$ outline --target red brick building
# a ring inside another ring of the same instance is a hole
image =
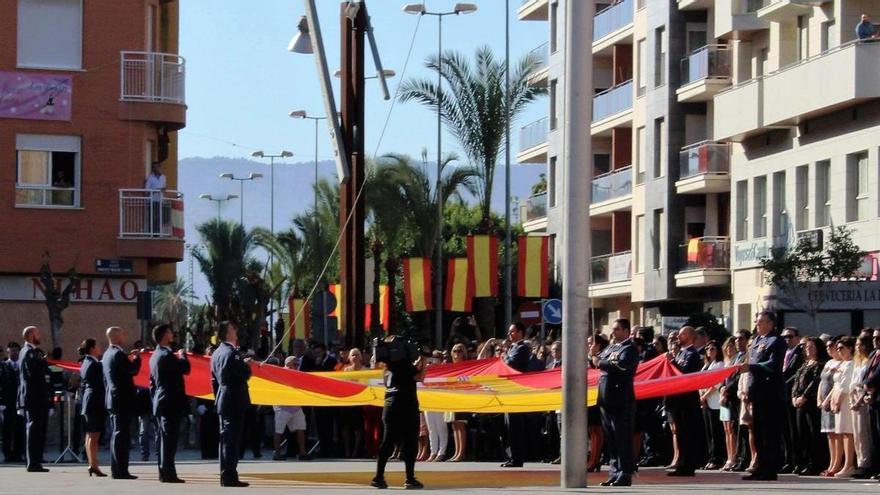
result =
[[[37,279],[44,253],[49,253],[52,269],[60,275],[72,267],[82,277],[69,308],[63,314],[65,323],[59,344],[70,359],[78,343],[87,336],[99,337],[109,325],[122,325],[137,335],[136,298],[148,285],[174,281],[175,263],[183,258],[183,198],[177,192],[177,131],[185,125],[185,62],[178,54],[178,3],[173,0],[0,0],[0,291],[0,342],[19,340],[22,327],[36,323],[44,330],[44,348],[50,348],[48,312]],[[166,191],[144,189],[151,165],[159,162],[167,179]]]

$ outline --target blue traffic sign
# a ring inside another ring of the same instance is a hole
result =
[[[544,323],[554,325],[562,323],[562,301],[559,299],[548,299],[543,301],[542,312]]]

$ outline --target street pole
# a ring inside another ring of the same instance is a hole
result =
[[[321,118],[313,118],[315,125],[315,132],[314,155],[314,175],[315,179],[314,184],[314,190],[313,194],[314,198],[314,213],[317,214],[318,204],[318,132],[318,122]]]
[[[221,203],[220,201],[216,201],[217,207],[217,217],[218,223],[221,219]]]
[[[242,226],[242,228],[244,228],[243,219],[244,200],[243,191],[243,187],[244,181],[239,179],[240,187],[240,223]]]
[[[512,238],[511,227],[511,203],[510,199],[511,191],[510,135],[510,40],[509,19],[510,15],[509,0],[505,0],[505,103],[504,107],[505,111],[505,255],[504,259],[505,269],[504,318],[505,323],[504,328],[509,328],[512,322],[512,278],[511,255]]]
[[[442,345],[443,339],[443,274],[442,257],[443,251],[442,247],[443,241],[443,201],[441,189],[442,163],[442,132],[441,121],[442,111],[438,97],[437,113],[437,173],[435,190],[437,205],[437,240],[435,269],[436,273],[435,282],[435,346]],[[438,75],[437,94],[439,98],[442,87],[442,25],[443,15],[438,15]]]
[[[562,488],[578,488],[587,486],[585,440],[587,436],[587,421],[585,403],[587,395],[586,364],[586,333],[590,310],[588,261],[591,255],[590,234],[591,229],[588,205],[590,205],[592,168],[579,165],[591,162],[591,140],[582,138],[590,135],[593,90],[591,50],[581,47],[592,47],[594,0],[565,1],[565,38],[563,154],[564,170],[562,184],[564,193],[562,237],[564,248],[561,258],[563,290],[563,321],[562,326],[563,364],[561,455],[562,459],[561,484]]]
[[[270,232],[274,235],[274,160],[275,156],[270,156]],[[270,252],[270,263],[272,256]]]

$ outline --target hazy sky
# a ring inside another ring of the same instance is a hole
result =
[[[181,35],[180,53],[187,59],[187,124],[180,137],[180,157],[247,156],[256,148],[271,153],[285,149],[296,153],[292,161],[311,160],[314,154],[314,123],[290,118],[287,112],[301,108],[314,115],[323,115],[323,108],[313,56],[287,52],[286,48],[304,11],[302,0],[254,0],[245,2],[229,0],[189,0],[180,3]],[[377,151],[378,138],[391,102],[382,100],[377,81],[367,80],[367,154],[397,152],[418,155],[424,147],[433,158],[436,148],[436,120],[429,109],[416,103],[396,104],[383,141]],[[456,49],[471,55],[479,45],[490,45],[499,57],[504,56],[504,22],[505,0],[477,0],[479,10],[473,14],[445,17],[443,23],[443,49]],[[398,72],[389,87],[392,94],[400,81],[409,47],[419,16],[404,14],[400,0],[368,0],[368,4],[384,67]],[[547,22],[516,20],[516,11],[522,0],[510,0],[511,60],[515,60],[547,40]],[[433,77],[424,66],[424,59],[437,50],[437,18],[432,16],[423,16],[416,35],[411,57],[404,77]],[[339,67],[339,1],[317,0],[330,71]],[[513,126],[512,139],[513,157],[517,148],[519,126],[547,115],[546,99],[532,105]],[[324,127],[319,132],[319,155],[323,160],[331,158]],[[428,0],[428,10],[450,10],[455,2],[447,0]],[[457,148],[457,144],[446,134],[443,149],[449,151]],[[372,59],[367,56],[367,73],[373,72]]]

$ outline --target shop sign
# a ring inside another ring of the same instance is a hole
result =
[[[71,302],[107,303],[136,303],[138,292],[147,290],[147,285],[145,279],[109,278],[83,278],[78,281],[71,292]],[[45,288],[38,276],[26,277],[0,277],[0,300],[13,301],[45,301]],[[67,287],[67,279],[58,277],[56,281],[57,290],[62,290]]]

